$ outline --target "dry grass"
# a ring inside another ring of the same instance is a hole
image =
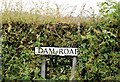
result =
[[[35,7],[28,12],[27,12],[22,9],[25,9],[25,7],[23,7],[21,2],[17,2],[13,8],[12,3],[13,2],[8,3],[8,6],[5,0],[3,0],[3,7],[2,18],[2,22],[4,23],[12,21],[22,21],[26,23],[32,23],[34,22],[38,24],[54,23],[75,23],[77,24],[79,22],[84,23],[88,21],[90,22],[92,16],[87,16],[85,19],[83,15],[89,13],[89,11],[84,10],[85,5],[83,5],[83,7],[81,9],[80,13],[77,17],[71,16],[75,13],[74,11],[76,10],[76,6],[73,6],[71,11],[67,14],[63,16],[61,13],[65,14],[64,13],[71,7],[67,7],[63,9],[58,6],[57,4],[53,4],[56,6],[56,9],[54,9],[49,6],[49,2],[45,3],[39,2],[41,3],[34,3],[34,2],[32,3],[34,6]],[[37,5],[41,4],[40,5],[40,6]]]

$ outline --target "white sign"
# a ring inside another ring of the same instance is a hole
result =
[[[38,48],[40,47],[35,47],[35,54],[46,55],[53,55],[66,56],[77,56],[77,48],[66,48],[52,47],[42,47]]]

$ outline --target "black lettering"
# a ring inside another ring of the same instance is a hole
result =
[[[70,53],[70,54],[74,54],[73,50],[71,48]]]
[[[42,48],[38,48],[38,53],[43,53],[43,49]]]
[[[59,49],[59,54],[61,54],[62,53],[63,55],[63,49]]]
[[[75,54],[77,54],[78,50],[76,48],[75,50]]]
[[[55,54],[55,49],[53,48],[54,49],[49,48],[49,54]]]
[[[46,48],[45,47],[44,54],[48,54],[48,52]]]
[[[68,49],[64,49],[64,53],[67,54],[69,53],[69,50]]]

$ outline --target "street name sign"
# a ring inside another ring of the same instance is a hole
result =
[[[65,48],[61,47],[63,48],[57,47],[35,47],[35,54],[46,55],[53,55],[66,56],[77,56],[77,51],[78,53],[77,48],[71,48],[63,47]]]

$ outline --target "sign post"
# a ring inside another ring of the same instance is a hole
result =
[[[49,55],[53,55],[64,56],[72,56],[73,57],[72,66],[72,74],[71,72],[72,79],[73,81],[75,69],[76,61],[77,51],[78,53],[77,48],[66,48],[52,47],[35,47],[35,54],[37,54],[44,55],[41,68],[41,73],[42,77],[46,78],[45,77],[45,74],[46,62],[45,56]]]
[[[45,77],[45,72],[46,64],[46,60],[44,56],[43,59],[41,69],[41,75],[44,79]]]
[[[75,71],[75,67],[77,60],[76,62],[76,57],[73,57],[72,64],[72,71],[71,76],[72,74],[72,80],[74,80]]]

